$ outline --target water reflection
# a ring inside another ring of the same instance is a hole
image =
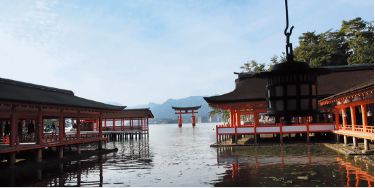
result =
[[[373,166],[368,166],[356,161],[351,157],[345,157],[323,146],[294,146],[240,147],[210,148],[209,144],[215,143],[215,124],[199,124],[193,129],[190,124],[182,127],[171,125],[158,125],[150,126],[150,138],[131,139],[106,142],[104,149],[118,148],[117,152],[104,155],[98,155],[82,160],[76,160],[68,163],[48,164],[47,168],[33,167],[18,171],[8,169],[0,170],[0,178],[1,186],[102,186],[106,187],[115,186],[164,186],[258,186],[303,186],[307,187],[316,186],[374,186]]]
[[[374,186],[373,170],[371,175],[362,169],[343,159],[336,153],[322,146],[308,146],[304,147],[294,146],[288,146],[282,147],[278,146],[276,147],[245,147],[239,148],[225,147],[217,148],[218,164],[227,165],[227,169],[224,174],[221,180],[213,184],[215,186],[304,186],[308,187],[315,186]],[[345,172],[343,168],[347,169]]]

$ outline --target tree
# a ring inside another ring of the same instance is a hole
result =
[[[343,21],[341,29],[333,32],[332,29],[320,34],[316,34],[315,31],[303,33],[299,38],[299,46],[294,49],[294,55],[297,61],[301,61],[309,63],[313,67],[323,66],[342,65],[373,63],[374,61],[374,42],[373,22],[368,22],[364,21],[360,18],[356,18],[349,21]]]
[[[225,123],[229,122],[230,117],[230,113],[229,110],[223,110],[220,108],[211,108],[211,111],[209,113],[209,117],[212,117],[216,115],[220,115],[221,116],[224,123]]]
[[[256,72],[265,71],[265,67],[266,65],[267,64],[263,63],[264,64],[256,62],[255,60],[251,60],[250,63],[248,60],[245,64],[244,62],[244,66],[241,66],[240,68],[247,72]]]
[[[374,29],[373,22],[368,22],[363,20],[359,17],[352,20],[342,22],[342,26],[339,32],[342,32],[346,39],[345,43],[349,48],[351,54],[348,59],[348,64],[363,64],[374,63]]]

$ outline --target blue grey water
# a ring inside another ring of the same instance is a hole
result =
[[[79,162],[73,161],[51,170],[43,170],[42,179],[32,178],[18,178],[14,185],[19,186],[136,186],[160,187],[171,186],[177,187],[186,186],[289,186],[374,186],[374,173],[373,166],[354,160],[354,158],[342,155],[323,146],[289,146],[239,147],[215,148],[209,146],[215,142],[215,123],[198,124],[193,128],[190,123],[179,127],[175,124],[151,125],[148,138],[130,140],[112,141],[105,143],[106,148],[118,148],[117,152],[99,156],[95,156]],[[3,186],[10,186],[5,182]]]

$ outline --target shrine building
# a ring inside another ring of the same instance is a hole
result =
[[[374,98],[373,90],[374,86],[374,64],[365,64],[363,65],[354,65],[332,66],[323,67],[331,70],[330,74],[319,76],[317,81],[318,85],[318,108],[321,113],[315,116],[303,117],[293,117],[292,124],[285,124],[281,118],[272,118],[264,115],[267,113],[266,94],[265,88],[266,84],[266,79],[256,78],[257,72],[241,73],[234,73],[239,76],[235,81],[235,89],[231,92],[218,96],[204,97],[209,106],[230,111],[230,121],[226,124],[216,126],[216,144],[220,145],[224,141],[231,139],[233,144],[237,143],[238,139],[244,135],[253,135],[254,139],[254,144],[258,144],[262,135],[269,134],[279,137],[281,144],[283,141],[283,135],[292,133],[297,137],[303,136],[308,143],[310,140],[310,136],[319,135],[325,133],[338,135],[337,140],[342,136],[346,140],[350,135],[355,143],[359,139],[363,139],[367,143],[374,138],[373,120]],[[367,136],[358,137],[354,134],[366,135]]]

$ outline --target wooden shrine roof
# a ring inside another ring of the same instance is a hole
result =
[[[374,89],[374,80],[370,80],[370,81],[364,83],[348,89],[348,90],[343,91],[339,93],[332,95],[323,99],[318,102],[320,102],[328,100],[330,100],[341,97],[353,94],[357,94],[362,92],[366,92]]]
[[[110,105],[79,97],[75,96],[73,92],[69,90],[65,90],[56,88],[39,85],[23,82],[2,78],[0,78],[0,101],[5,102],[9,102],[24,103],[38,105],[48,105],[69,107],[84,108],[94,109],[101,110],[123,110],[127,106],[120,106]]]
[[[191,110],[195,109],[193,110],[201,108],[201,106],[197,106],[185,107],[176,107],[172,106],[173,109],[178,110]]]
[[[364,83],[366,83],[374,79],[374,64],[368,64],[366,65],[355,65],[333,66],[323,67],[330,69],[332,73],[318,77],[318,94],[320,98],[324,98],[333,95]],[[266,79],[253,78],[255,77],[253,76],[259,73],[249,72],[251,73],[234,73],[239,75],[235,82],[237,87],[231,92],[218,96],[204,97],[207,103],[227,103],[240,102],[263,101],[265,100],[266,93],[265,90],[266,83]]]
[[[136,109],[125,109],[120,112],[116,113],[107,114],[103,114],[102,118],[109,119],[114,119],[119,118],[117,119],[124,118],[154,118],[154,116],[149,108],[138,108]]]

